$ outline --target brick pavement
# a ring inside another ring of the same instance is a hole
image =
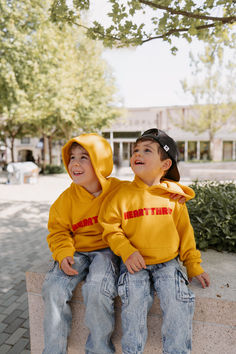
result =
[[[0,278],[0,354],[29,354],[30,350],[28,306],[25,277],[25,271],[35,265],[37,266],[50,258],[50,254],[46,241],[48,212],[51,203],[69,183],[68,177],[63,175],[55,177],[50,176],[39,178],[39,183],[35,185],[7,185],[0,182],[0,265],[1,269]]]

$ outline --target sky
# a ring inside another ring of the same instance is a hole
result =
[[[133,49],[124,48],[120,49],[105,49],[103,56],[111,67],[121,101],[125,107],[138,107],[183,105],[193,103],[190,97],[188,97],[183,92],[180,81],[190,76],[191,72],[190,67],[189,54],[190,48],[196,50],[196,46],[200,49],[202,44],[196,41],[195,43],[190,45],[186,40],[178,40],[174,43],[179,49],[176,55],[171,54],[170,45],[161,40],[153,40]],[[104,14],[108,9],[107,1],[103,0],[91,1],[90,13],[89,17],[92,21],[93,18],[105,23]]]
[[[193,103],[193,99],[190,95],[186,95],[182,90],[181,81],[185,79],[189,80],[189,78],[194,79],[191,73],[190,61],[189,56],[190,50],[196,54],[203,51],[204,43],[195,39],[191,44],[183,39],[176,39],[172,45],[177,47],[178,51],[176,55],[171,54],[171,45],[159,39],[153,40],[135,48],[109,49],[104,50],[103,57],[111,68],[114,77],[121,103],[125,108],[138,107],[152,107],[161,106],[188,105]],[[87,20],[90,21],[97,20],[103,24],[108,24],[107,19],[109,17],[103,15],[108,12],[110,6],[107,0],[91,0]],[[141,22],[145,20],[141,16],[138,20]]]
[[[190,76],[191,71],[189,65],[189,46],[183,41],[179,41],[179,50],[176,56],[171,54],[170,47],[161,41],[155,40],[134,49],[119,49],[105,50],[103,56],[106,60],[112,69],[113,74],[115,78],[119,94],[125,107],[131,107],[165,106],[176,105],[191,104],[192,100],[183,93],[180,81]]]

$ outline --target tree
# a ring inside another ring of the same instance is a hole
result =
[[[213,141],[218,130],[222,128],[226,123],[230,124],[232,128],[236,129],[236,119],[234,115],[236,104],[236,91],[235,87],[236,77],[236,67],[234,59],[236,52],[236,47],[231,50],[233,56],[229,55],[230,60],[225,58],[221,40],[217,44],[212,42],[205,46],[204,52],[197,55],[197,57],[190,53],[191,64],[193,68],[192,72],[192,76],[190,80],[183,80],[182,85],[184,92],[192,97],[194,103],[189,111],[176,117],[171,117],[173,123],[177,126],[186,131],[190,131],[199,134],[208,132],[210,144],[210,157],[212,157]]]
[[[50,1],[45,4],[38,0],[23,0],[19,2],[12,2],[8,0],[0,0],[0,55],[0,127],[4,133],[2,138],[6,143],[6,138],[12,138],[12,151],[14,139],[26,134],[47,138],[51,141],[60,138],[68,138],[86,129],[97,130],[108,123],[120,113],[114,108],[117,104],[114,81],[105,63],[101,58],[101,46],[85,36],[82,29],[74,28],[64,23],[58,27],[49,20],[49,11]]]
[[[226,30],[232,27],[236,20],[235,0],[206,0],[208,1],[186,0],[179,1],[173,0],[152,0],[148,1],[144,0],[109,0],[110,6],[109,12],[104,14],[104,17],[109,24],[104,25],[100,19],[93,22],[91,26],[85,26],[82,20],[83,10],[88,10],[91,6],[89,0],[85,0],[81,1],[75,0],[69,2],[65,0],[54,0],[51,9],[51,17],[53,21],[73,23],[87,29],[87,34],[94,39],[101,39],[106,47],[117,46],[119,47],[132,45],[136,46],[155,39],[161,39],[170,43],[175,38],[183,38],[190,42],[194,37],[205,41],[216,38]],[[172,52],[175,53],[177,48],[172,46]],[[232,32],[231,40],[236,37]]]

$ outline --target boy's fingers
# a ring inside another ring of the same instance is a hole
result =
[[[146,268],[146,264],[143,257],[140,255],[139,260],[139,261],[141,268],[147,269]]]
[[[74,264],[74,261],[72,257],[67,257],[63,259],[61,266],[63,271],[68,275],[76,275],[79,273],[76,270],[71,267],[71,264]]]

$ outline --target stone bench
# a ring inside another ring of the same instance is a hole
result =
[[[203,289],[194,280],[190,286],[196,295],[196,305],[193,324],[193,354],[235,354],[236,348],[236,254],[231,254],[219,253],[214,251],[202,252],[204,268],[211,276],[211,287],[207,289]],[[41,291],[44,278],[50,264],[45,264],[39,267],[30,269],[26,274],[26,278],[29,306],[30,335],[31,345],[31,354],[41,354],[43,347],[43,319],[44,305],[41,295]],[[84,316],[84,308],[81,290],[81,285],[79,285],[74,294],[71,304],[73,316],[72,329],[68,344],[68,354],[80,354],[84,353],[84,347],[88,332],[83,322]],[[156,295],[154,302],[148,316],[148,322],[149,334],[144,354],[162,353],[161,336],[161,313],[158,299]],[[113,339],[116,349],[116,353],[121,354],[121,347],[120,343],[121,335],[120,306],[119,298],[115,301],[116,313],[116,327],[114,332]]]

